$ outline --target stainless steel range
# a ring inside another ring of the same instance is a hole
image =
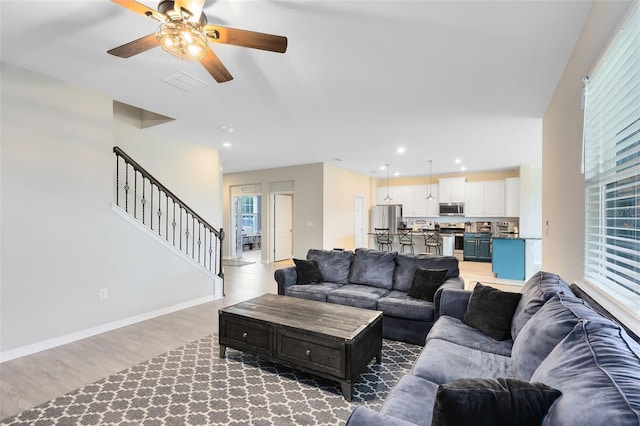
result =
[[[454,235],[454,255],[459,261],[463,260],[464,242],[465,223],[440,223],[439,228],[441,235]]]

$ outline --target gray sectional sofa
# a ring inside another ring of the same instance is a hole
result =
[[[274,276],[278,286],[278,294],[369,309],[379,310],[383,312],[383,337],[416,344],[423,345],[434,320],[434,302],[408,296],[417,269],[430,270],[446,270],[445,280],[435,294],[436,300],[443,289],[464,289],[464,282],[459,275],[458,259],[450,256],[409,255],[358,248],[353,252],[310,249],[307,254],[307,260],[317,261],[322,277],[320,282],[308,284],[298,284],[298,275],[296,265],[276,270]]]
[[[475,328],[468,326],[463,320],[475,292],[452,289],[443,290],[435,305],[436,320],[428,336],[422,352],[413,366],[411,374],[402,377],[391,391],[379,411],[362,406],[355,408],[347,422],[348,426],[367,425],[516,424],[516,420],[537,410],[540,417],[527,420],[524,424],[560,425],[640,425],[640,344],[629,336],[620,325],[600,314],[572,292],[568,284],[555,274],[540,272],[527,281],[511,319],[511,338],[500,341],[494,340]],[[529,387],[537,387],[532,394]]]

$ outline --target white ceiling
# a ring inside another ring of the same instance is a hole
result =
[[[513,168],[523,164],[541,164],[541,119],[586,20],[593,1],[565,0],[502,1],[300,0],[295,1],[245,0],[207,0],[205,11],[210,23],[286,36],[288,40],[288,52],[280,54],[212,43],[212,48],[235,79],[218,85],[198,63],[178,60],[158,48],[125,60],[106,54],[107,50],[156,31],[157,23],[106,0],[80,1],[1,0],[0,58],[4,62],[94,89],[120,101],[177,119],[172,122],[144,130],[184,138],[221,149],[225,173],[326,161],[363,174],[381,177],[379,166],[387,163],[402,176],[428,174],[428,160],[433,159],[433,174],[458,171],[453,159],[460,158],[469,171]],[[210,84],[190,94],[165,84],[162,79],[182,71]],[[139,1],[155,9],[157,2]],[[398,146],[407,149],[404,154],[395,153]],[[222,130],[223,126],[234,128],[233,134]],[[231,148],[223,148],[223,142],[231,142]]]

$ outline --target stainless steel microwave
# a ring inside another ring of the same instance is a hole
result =
[[[440,216],[464,216],[464,203],[439,203],[439,212]]]

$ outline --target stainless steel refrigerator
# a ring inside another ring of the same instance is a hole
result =
[[[389,228],[390,233],[396,233],[402,219],[402,205],[398,204],[394,205],[376,205],[371,208],[370,228],[370,232],[373,233],[375,228]]]

